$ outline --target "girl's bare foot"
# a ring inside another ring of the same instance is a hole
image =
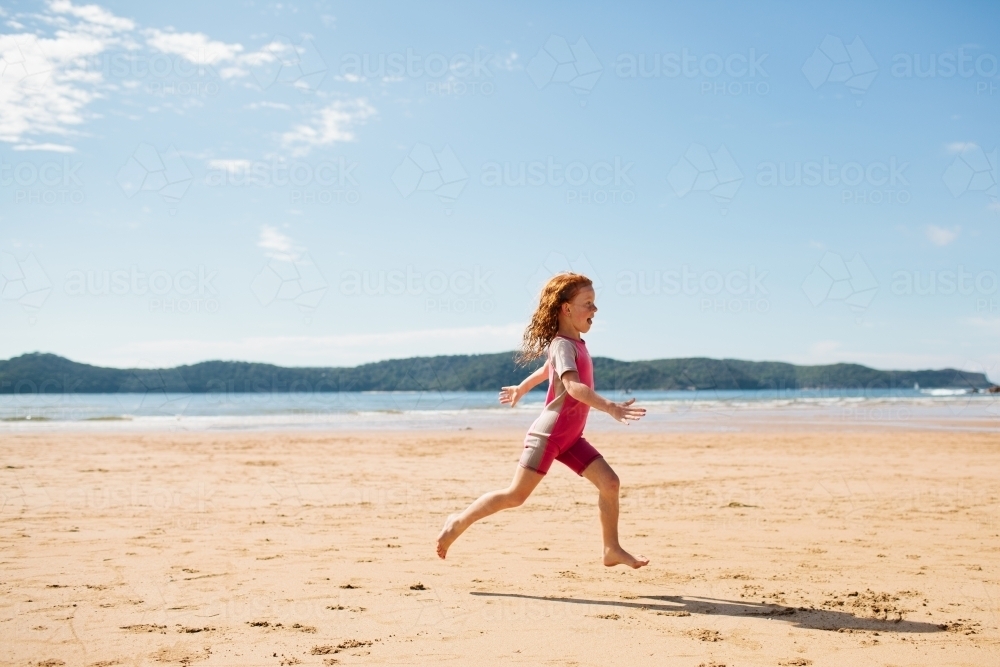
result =
[[[641,555],[638,558],[633,556],[620,547],[611,548],[606,547],[604,551],[604,557],[603,561],[605,566],[610,567],[623,564],[635,569],[648,565],[649,560]]]
[[[459,529],[457,521],[459,514],[453,514],[448,516],[442,530],[437,539],[437,546],[436,550],[438,555],[441,559],[445,559],[448,550],[451,545],[460,535],[463,531]]]

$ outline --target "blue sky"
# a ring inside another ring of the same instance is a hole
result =
[[[541,281],[567,267],[588,273],[599,283],[599,313],[589,342],[594,353],[623,359],[704,356],[815,363],[851,361],[883,368],[959,367],[1000,377],[1000,330],[998,166],[1000,83],[996,4],[845,3],[807,10],[795,3],[697,3],[438,5],[363,3],[108,3],[88,5],[59,2],[4,3],[0,20],[0,319],[0,358],[40,349],[95,364],[157,366],[221,358],[299,365],[345,365],[400,356],[500,351],[515,348]]]

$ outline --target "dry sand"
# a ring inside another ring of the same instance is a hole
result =
[[[22,433],[2,436],[0,453],[0,665],[28,665],[554,664],[563,665],[1000,665],[1000,438],[995,433],[844,431],[660,434],[624,429],[592,438],[623,480],[622,542],[652,560],[640,571],[602,567],[595,491],[558,463],[528,504],[478,523],[453,546],[446,562],[434,557],[434,539],[444,518],[486,490],[507,484],[519,454],[520,432],[230,433]]]

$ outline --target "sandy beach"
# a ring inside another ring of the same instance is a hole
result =
[[[995,432],[816,428],[798,431],[778,427],[733,433],[602,430],[592,439],[622,478],[622,543],[651,559],[650,567],[636,571],[601,566],[596,492],[558,463],[526,506],[484,520],[455,543],[445,562],[434,556],[434,539],[445,517],[484,491],[505,485],[513,473],[523,433],[511,430],[340,432],[21,432],[4,434],[0,449],[0,665],[210,665],[451,664],[748,666],[753,665],[1000,665],[1000,440]]]

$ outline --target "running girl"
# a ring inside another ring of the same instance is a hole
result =
[[[484,494],[462,512],[448,517],[437,541],[437,553],[443,560],[452,543],[473,523],[497,512],[522,505],[545,475],[555,459],[595,484],[599,492],[599,507],[603,537],[603,561],[605,566],[626,565],[636,569],[648,564],[648,559],[631,555],[620,546],[618,536],[619,498],[619,478],[597,450],[582,436],[590,407],[606,412],[624,425],[642,417],[646,410],[633,406],[634,398],[620,404],[609,401],[594,391],[593,364],[581,335],[589,332],[596,309],[592,281],[584,276],[572,273],[562,273],[552,278],[543,289],[539,304],[525,333],[518,361],[525,363],[546,354],[546,363],[517,386],[501,388],[499,399],[501,403],[513,406],[534,387],[547,379],[549,383],[545,407],[528,432],[518,468],[508,488]]]

